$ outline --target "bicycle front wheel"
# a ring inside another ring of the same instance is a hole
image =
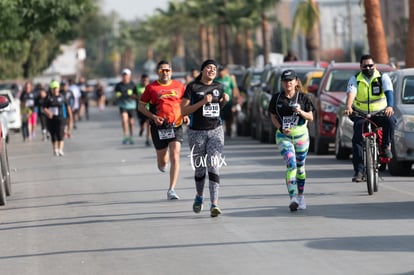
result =
[[[374,192],[378,192],[379,174],[380,167],[379,160],[379,154],[378,145],[375,140],[373,143],[373,156],[374,174]]]
[[[375,171],[373,155],[374,151],[370,138],[366,138],[364,142],[365,142],[365,149],[366,155],[365,162],[365,166],[367,178],[367,185],[368,195],[372,195],[374,191],[375,179]]]

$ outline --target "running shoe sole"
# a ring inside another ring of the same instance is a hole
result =
[[[198,214],[199,213],[201,212],[203,208],[203,204],[202,203],[200,204],[196,202],[194,202],[193,205],[193,212]]]
[[[217,207],[213,207],[210,211],[211,217],[216,217],[221,214],[222,214],[222,211]]]
[[[297,202],[293,202],[291,203],[290,203],[289,207],[291,212],[297,211],[298,210],[298,206],[299,206]]]

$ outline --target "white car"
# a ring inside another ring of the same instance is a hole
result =
[[[21,114],[20,107],[20,100],[14,97],[11,90],[0,90],[0,94],[1,96],[5,96],[9,100],[10,104],[5,111],[4,111],[7,116],[7,122],[8,128],[9,130],[13,130],[17,132],[21,130],[22,124]]]

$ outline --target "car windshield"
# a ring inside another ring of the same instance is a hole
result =
[[[402,98],[402,103],[405,104],[414,104],[414,76],[408,76],[404,78],[402,88],[401,94]]]
[[[349,79],[359,71],[355,70],[333,70],[328,76],[327,84],[326,87],[326,91],[333,92],[346,92]]]

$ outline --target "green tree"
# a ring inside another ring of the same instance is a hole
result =
[[[13,78],[22,76],[26,78],[33,76],[49,66],[50,62],[59,54],[57,43],[59,45],[67,42],[77,37],[73,27],[79,22],[80,18],[95,7],[92,0],[62,0],[58,1],[52,0],[1,0],[0,5],[0,57],[2,61],[2,65],[0,65],[0,74],[2,78]]]
[[[319,30],[320,20],[319,10],[315,0],[305,0],[307,1],[300,2],[295,13],[293,22],[292,34],[294,38],[299,32],[305,37],[306,47],[308,54],[308,60],[320,61],[320,34]]]
[[[251,1],[249,2],[256,11],[260,14],[261,22],[262,41],[264,60],[264,64],[268,64],[270,62],[271,42],[269,27],[269,21],[268,17],[267,12],[270,8],[275,6],[279,1],[280,0],[259,0],[255,1]]]

